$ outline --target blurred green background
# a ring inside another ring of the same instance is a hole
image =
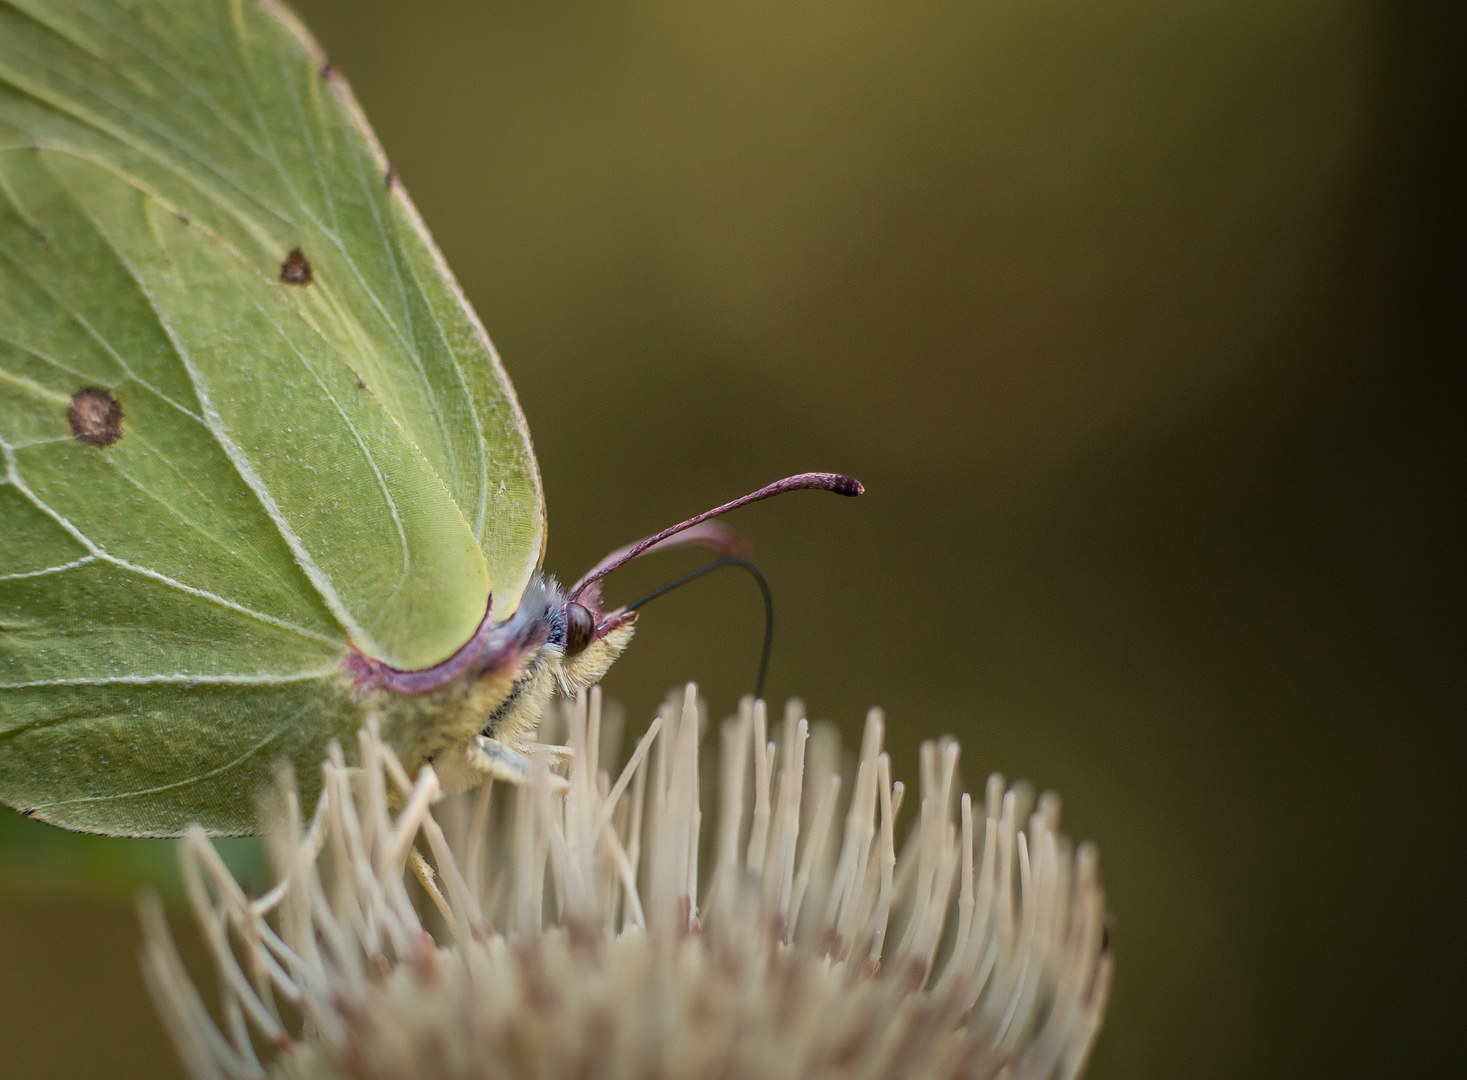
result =
[[[898,769],[911,780],[918,741],[949,731],[962,737],[969,786],[995,768],[1063,793],[1069,832],[1099,842],[1114,915],[1119,974],[1092,1078],[1425,1076],[1462,1068],[1462,844],[1464,343],[1464,6],[1411,0],[1238,0],[1229,4],[988,0],[740,3],[310,0],[302,13],[354,86],[390,155],[506,359],[534,432],[550,509],[549,570],[572,579],[609,549],[791,471],[839,468],[868,483],[863,501],[797,494],[739,515],[777,599],[771,698],[797,693],[853,735],[868,704],[887,706]],[[63,838],[6,813],[0,831],[0,1068],[3,1077],[178,1076],[136,972],[132,889],[167,876],[168,849]],[[607,686],[640,719],[674,682],[699,679],[720,715],[753,683],[762,616],[750,581],[717,575],[651,606]],[[621,601],[696,563],[688,553],[626,569],[609,589]]]

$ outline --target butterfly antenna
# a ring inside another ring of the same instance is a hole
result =
[[[596,567],[575,584],[568,595],[568,600],[575,600],[588,586],[667,539],[714,518],[744,506],[790,491],[806,489],[826,490],[840,495],[854,497],[864,493],[864,487],[858,480],[841,474],[816,472],[794,475],[768,485],[740,498],[705,512],[637,542],[618,556]]]
[[[659,587],[628,606],[626,611],[636,611],[647,603],[677,588],[724,566],[735,566],[745,570],[754,577],[762,593],[765,615],[765,624],[759,671],[754,696],[762,700],[771,655],[774,620],[772,597],[767,581],[757,567],[747,560],[726,555]]]

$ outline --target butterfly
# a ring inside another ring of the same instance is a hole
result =
[[[349,748],[369,715],[409,769],[431,761],[449,787],[528,773],[527,737],[551,696],[596,683],[631,640],[637,611],[605,605],[600,579],[630,558],[682,541],[726,548],[730,537],[711,520],[727,510],[798,487],[860,494],[856,480],[822,472],[791,477],[616,552],[567,590],[541,574],[546,531],[541,483],[525,420],[503,367],[340,76],[296,19],[275,0],[10,0],[0,8],[0,700],[0,800],[32,816],[75,830],[124,835],[176,835],[196,820],[216,835],[254,831],[254,795],[281,759],[292,763],[309,798],[330,742]]]

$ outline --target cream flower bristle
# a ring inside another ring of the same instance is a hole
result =
[[[790,702],[780,732],[770,732],[763,703],[746,702],[719,734],[717,818],[705,851],[700,806],[701,707],[692,684],[653,721],[615,777],[601,764],[603,716],[599,688],[562,711],[566,751],[545,747],[532,783],[442,799],[431,766],[412,779],[371,727],[360,734],[360,768],[348,768],[338,747],[323,765],[323,794],[306,822],[289,776],[282,777],[269,838],[278,884],[260,899],[247,898],[198,829],[181,845],[184,882],[222,989],[217,1019],[184,971],[157,900],[142,904],[145,977],[184,1062],[196,1080],[539,1077],[820,1078],[1077,1077],[1102,1020],[1112,970],[1095,849],[1058,835],[1059,800],[992,776],[977,806],[958,786],[958,744],[948,739],[921,746],[919,799],[908,840],[897,854],[895,824],[904,791],[893,779],[879,711],[868,715],[852,784],[840,778],[838,741],[827,727],[811,731],[799,702]]]

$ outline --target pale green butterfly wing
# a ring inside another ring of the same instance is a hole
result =
[[[328,738],[348,740],[359,718],[336,672],[349,644],[402,669],[440,662],[474,632],[492,588],[496,616],[512,611],[543,550],[543,509],[529,437],[504,373],[344,89],[296,26],[270,3],[194,0],[184,3],[0,3],[0,432],[6,459],[0,517],[0,797],[70,827],[120,833],[173,833],[195,818],[222,832],[251,826],[251,792],[283,754],[309,782]],[[66,411],[82,387],[106,388],[124,408],[121,439],[101,449],[73,439]],[[299,247],[313,268],[311,285],[281,283],[281,261]]]
[[[211,228],[264,276],[274,278],[288,250],[300,246],[316,270],[316,284],[294,296],[422,450],[461,507],[489,561],[498,609],[511,612],[542,554],[544,529],[539,480],[522,415],[498,360],[400,187],[388,183],[388,167],[345,85],[287,12],[267,0],[186,0],[168,4],[139,0],[8,0],[0,6],[0,113],[27,142],[73,148],[108,163]]]

